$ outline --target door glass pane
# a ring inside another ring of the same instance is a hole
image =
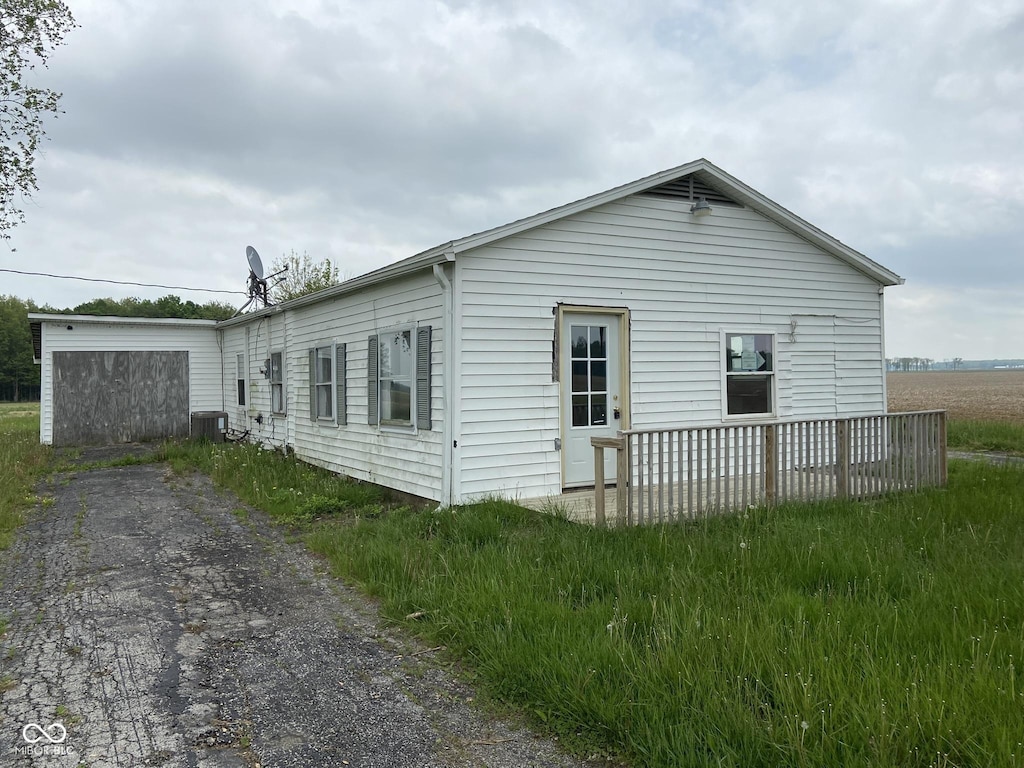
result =
[[[589,426],[588,399],[588,395],[572,395],[572,424],[574,427],[583,426]]]
[[[586,361],[572,361],[572,371],[571,392],[588,392],[587,364]]]
[[[591,409],[591,425],[603,425],[607,424],[607,418],[606,395],[602,394],[596,394],[591,397],[592,402]]]
[[[592,326],[589,328],[590,334],[590,357],[595,358],[606,358],[606,328],[602,326]]]
[[[587,357],[588,337],[588,326],[571,326],[571,327],[571,357],[575,359],[584,359]]]
[[[607,392],[607,379],[606,375],[607,365],[606,361],[595,361],[590,363],[591,373],[591,380],[590,384],[592,392]]]

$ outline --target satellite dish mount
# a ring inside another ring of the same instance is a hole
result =
[[[264,308],[270,305],[268,281],[274,279],[288,270],[288,266],[268,276],[264,276],[264,272],[262,262],[256,249],[251,245],[246,247],[246,256],[249,267],[248,288],[248,301],[234,314],[239,315],[251,305],[255,305],[254,309],[259,309],[261,301]],[[285,279],[281,278],[278,282]]]

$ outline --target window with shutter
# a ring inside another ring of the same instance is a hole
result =
[[[309,355],[310,409],[310,418],[315,421],[336,424],[345,424],[345,402],[344,363],[345,345],[330,343],[311,349]]]
[[[368,339],[368,422],[382,427],[432,429],[430,408],[431,394],[431,326],[405,326],[384,330]]]

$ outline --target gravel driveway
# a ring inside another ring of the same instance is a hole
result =
[[[177,478],[162,464],[91,470],[56,476],[44,492],[54,495],[33,516],[10,549],[0,554],[0,617],[10,621],[0,647],[0,766],[128,767],[132,766],[273,767],[282,766],[570,766],[582,764],[561,754],[556,745],[477,709],[470,689],[452,679],[429,650],[382,628],[369,602],[319,571],[317,561],[257,514],[235,515],[244,505],[200,476]]]

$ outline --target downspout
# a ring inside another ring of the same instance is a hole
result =
[[[881,359],[882,389],[882,413],[888,413],[887,386],[887,366],[885,342],[885,323],[884,300],[884,286],[879,286],[878,290],[879,302],[880,337]]]
[[[220,327],[215,329],[220,359],[220,365],[221,383],[220,381],[221,406],[220,410],[226,412],[226,403],[227,401],[225,389],[225,370],[224,347],[224,332]]]
[[[443,352],[443,391],[444,413],[442,433],[442,481],[440,507],[450,507],[454,500],[453,478],[454,450],[453,424],[455,407],[454,356],[455,347],[454,294],[452,283],[446,275],[442,264],[434,264],[432,268],[434,278],[442,288],[443,296],[444,347]],[[445,254],[448,262],[454,263],[455,253],[449,252]]]

